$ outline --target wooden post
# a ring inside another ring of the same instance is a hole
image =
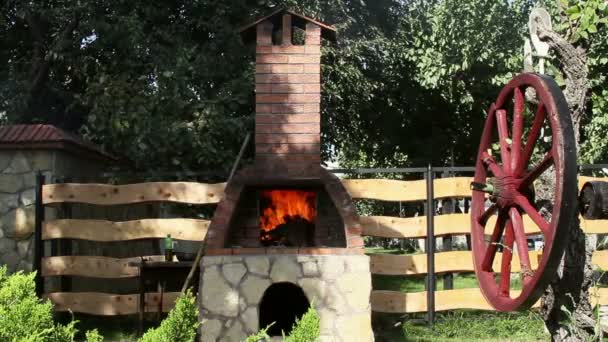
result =
[[[41,259],[44,255],[44,247],[42,239],[42,224],[44,220],[44,208],[42,196],[42,191],[45,180],[45,176],[39,171],[36,176],[35,211],[35,221],[33,269],[36,273],[35,280],[36,295],[40,298],[44,292],[44,284],[41,272]]]
[[[434,259],[435,249],[434,226],[434,189],[433,185],[434,177],[434,172],[432,167],[430,164],[428,167],[426,179],[427,191],[427,209],[426,213],[427,217],[427,237],[426,241],[427,267],[427,273],[426,284],[427,292],[427,317],[429,326],[433,327],[435,316],[435,282]]]

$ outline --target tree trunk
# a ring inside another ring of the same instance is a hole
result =
[[[596,247],[596,236],[586,236],[580,227],[580,222],[577,216],[573,221],[569,234],[568,244],[555,279],[549,286],[541,300],[541,314],[553,341],[587,341],[593,339],[596,324],[590,300],[590,289],[593,285],[594,275],[591,260],[592,254]],[[573,123],[577,151],[579,150],[580,132],[580,122],[585,110],[586,96],[588,87],[586,57],[584,49],[575,47],[557,33],[540,26],[538,33],[540,38],[550,44],[551,48],[556,52],[566,84],[565,92]]]

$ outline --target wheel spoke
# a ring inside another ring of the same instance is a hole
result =
[[[512,223],[510,221],[506,223],[505,239],[505,243],[503,249],[501,263],[501,269],[500,273],[501,275],[499,291],[501,296],[509,297],[510,293],[510,281],[511,265],[513,253],[512,252],[514,240],[514,236]]]
[[[510,173],[511,167],[511,158],[510,154],[508,141],[509,137],[507,124],[506,111],[502,109],[496,110],[496,115],[498,132],[502,163],[504,169],[506,173]]]
[[[517,246],[518,256],[519,256],[522,273],[524,277],[531,276],[531,269],[526,235],[525,234],[522,217],[517,208],[511,208],[509,212],[510,222],[512,222],[513,229]]]
[[[487,166],[494,175],[496,177],[504,177],[504,172],[496,162],[492,156],[490,156],[487,152],[483,152],[481,156],[483,163],[487,165]]]
[[[553,164],[554,160],[552,150],[545,155],[544,159],[527,174],[523,178],[519,189],[525,189],[545,171]]]
[[[505,223],[507,216],[502,212],[498,215],[493,232],[490,238],[490,241],[485,253],[481,268],[484,271],[492,271],[492,267],[493,263],[497,250],[497,245],[500,241],[504,229]]]
[[[523,123],[524,119],[523,115],[524,109],[524,97],[522,91],[516,86],[514,94],[514,113],[512,133],[512,140],[513,142],[511,148],[512,159],[511,162],[511,170],[517,170],[520,163],[521,149],[522,145],[523,131]]]
[[[478,217],[478,223],[484,227],[485,227],[486,224],[489,218],[490,217],[497,211],[498,207],[496,204],[492,204],[483,214]]]
[[[532,127],[528,135],[527,140],[516,171],[516,175],[520,175],[524,172],[532,154],[537,140],[538,140],[543,123],[545,119],[545,108],[542,102],[539,106],[535,115]]]
[[[535,208],[531,205],[529,201],[525,196],[519,194],[515,196],[515,202],[517,203],[539,228],[545,237],[547,237],[549,232],[549,224]]]

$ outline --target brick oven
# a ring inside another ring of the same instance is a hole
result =
[[[312,304],[320,315],[322,341],[373,341],[370,301],[371,281],[368,256],[364,255],[362,231],[352,199],[338,178],[320,165],[320,74],[321,38],[335,41],[337,33],[333,27],[285,9],[281,9],[244,27],[240,33],[246,42],[256,41],[256,75],[255,156],[254,163],[239,170],[226,186],[224,199],[219,203],[209,227],[205,242],[205,253],[200,264],[199,306],[202,319],[201,341],[242,341],[245,337],[274,322],[269,334],[280,336],[283,329],[287,334],[295,320]]]

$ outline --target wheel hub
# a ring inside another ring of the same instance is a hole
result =
[[[491,201],[497,203],[501,207],[512,207],[515,203],[515,196],[520,193],[518,190],[521,184],[522,180],[521,178],[516,178],[510,175],[504,175],[506,176],[493,178],[492,182],[494,190],[492,195],[490,198]]]

